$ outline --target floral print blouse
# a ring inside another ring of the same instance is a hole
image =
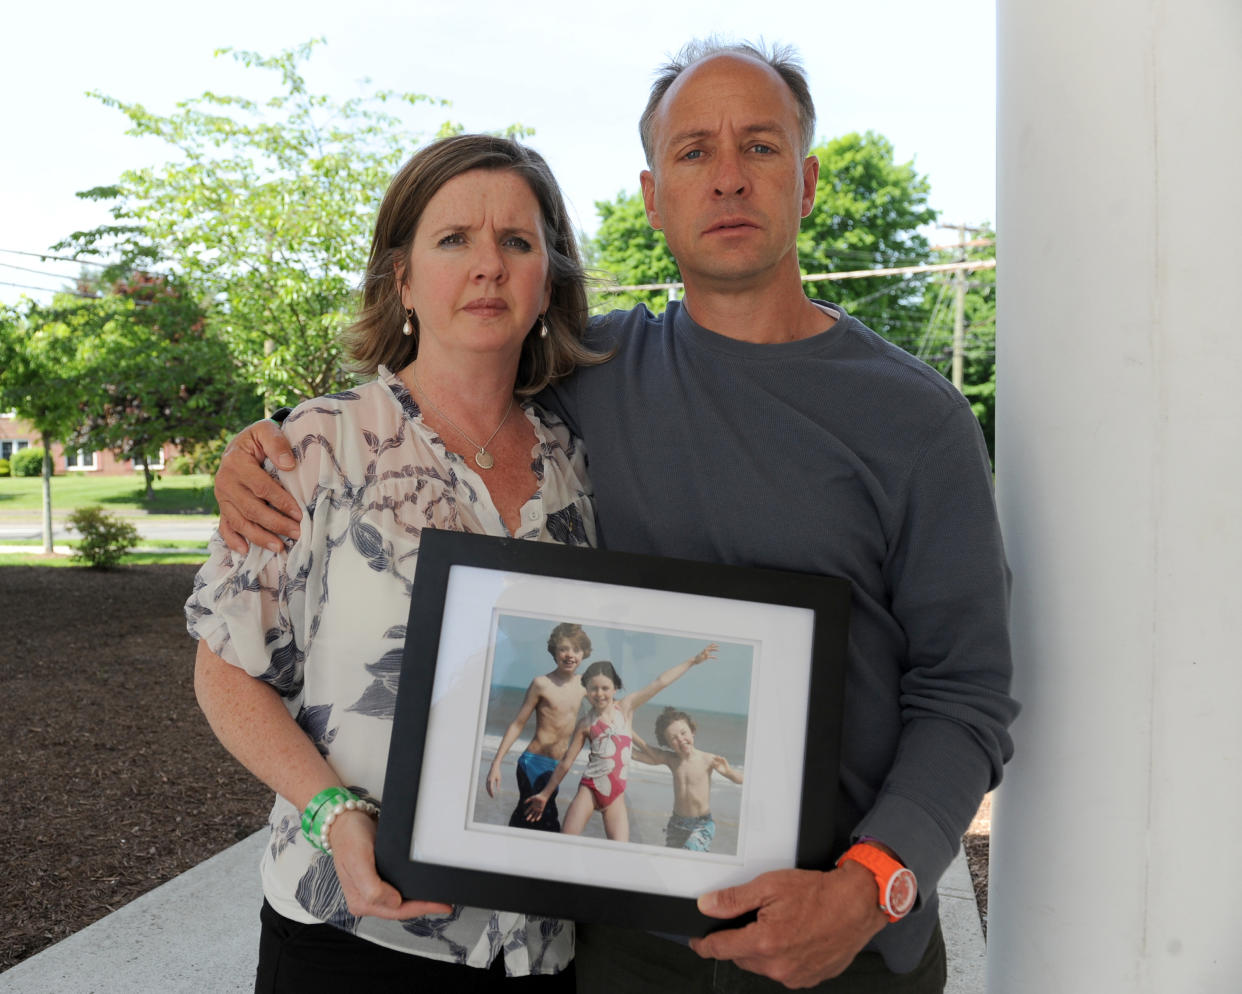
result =
[[[509,536],[474,465],[446,449],[438,435],[423,423],[416,403],[396,375],[381,367],[377,379],[359,388],[305,402],[283,424],[298,460],[296,469],[276,474],[302,507],[301,537],[278,554],[254,546],[242,560],[215,535],[186,607],[189,632],[219,656],[276,688],[293,716],[351,791],[380,803],[420,534],[425,527]],[[310,845],[300,831],[300,812],[278,795],[269,817],[271,836],[260,867],[265,897],[278,912],[294,921],[330,923],[384,946],[483,968],[503,949],[507,974],[518,975],[559,972],[572,957],[573,927],[571,922],[471,908],[400,922],[350,915],[330,857]],[[583,451],[558,418],[528,401],[521,407],[539,439],[530,456],[539,489],[523,508],[519,539],[581,545],[595,543],[595,526]]]

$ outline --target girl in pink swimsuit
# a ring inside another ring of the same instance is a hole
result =
[[[527,800],[527,821],[537,821],[553,793],[567,774],[585,744],[590,743],[589,760],[577,792],[563,819],[562,833],[580,835],[594,810],[601,812],[607,839],[628,842],[629,828],[626,804],[614,804],[625,791],[632,744],[631,719],[637,708],[700,663],[716,655],[718,644],[711,643],[693,657],[667,670],[639,691],[617,700],[616,693],[622,689],[622,682],[611,662],[603,659],[592,664],[580,675],[592,711],[578,722],[565,754],[542,791]]]

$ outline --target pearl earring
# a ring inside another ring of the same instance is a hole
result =
[[[412,321],[414,317],[414,310],[411,308],[406,308],[406,318],[402,330],[402,334],[407,337],[412,336],[413,332]]]

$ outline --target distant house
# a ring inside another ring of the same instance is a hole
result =
[[[132,460],[119,458],[110,451],[65,450],[61,443],[52,443],[53,474],[80,472],[96,473],[102,475],[124,475],[142,471],[142,465]],[[24,448],[41,445],[41,436],[31,425],[10,413],[0,413],[0,458],[11,459],[12,455]],[[165,443],[158,458],[150,464],[153,470],[162,470],[166,463],[178,454],[178,447]]]

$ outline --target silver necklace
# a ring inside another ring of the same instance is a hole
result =
[[[411,369],[411,375],[414,385],[423,396],[425,400],[441,418],[453,428],[472,446],[478,450],[473,457],[475,463],[480,469],[489,470],[494,466],[494,456],[486,450],[493,440],[507,421],[513,406],[514,398],[511,394],[509,403],[499,424],[483,444],[477,443],[440,408],[429,396],[418,380],[415,372]]]

